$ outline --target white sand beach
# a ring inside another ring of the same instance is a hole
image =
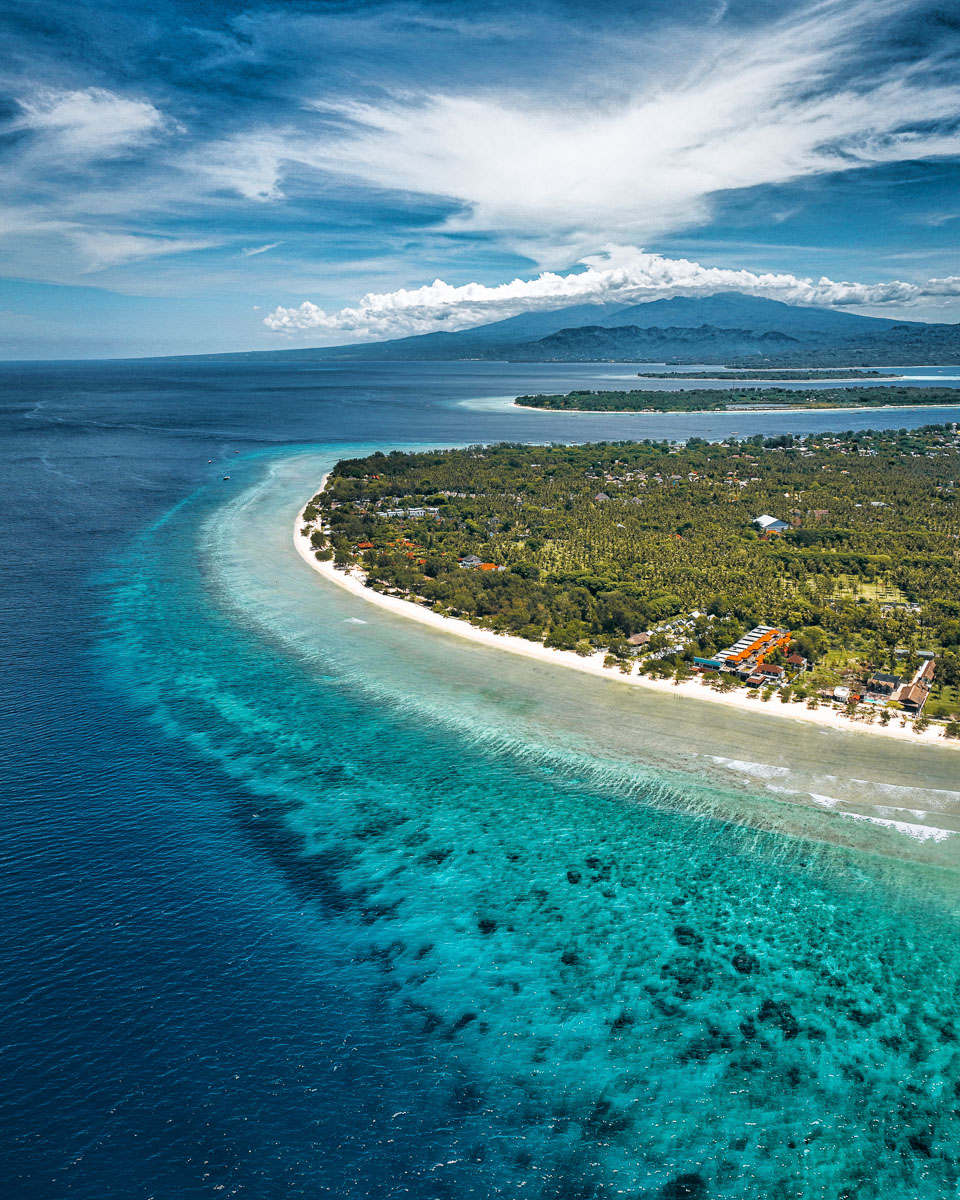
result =
[[[517,655],[603,678],[615,684],[654,690],[678,699],[686,697],[769,716],[774,719],[800,721],[841,730],[910,741],[914,743],[931,742],[960,749],[960,742],[944,738],[942,727],[934,723],[918,734],[909,720],[903,724],[895,716],[887,726],[847,717],[841,709],[824,704],[814,710],[801,703],[782,703],[776,695],[766,702],[748,696],[742,689],[729,693],[720,693],[696,678],[678,683],[650,678],[635,671],[628,675],[603,665],[604,651],[589,656],[553,649],[532,641],[479,628],[464,620],[441,615],[413,601],[380,593],[366,586],[361,571],[356,568],[345,570],[334,566],[332,561],[318,562],[308,535],[303,534],[305,505],[297,514],[293,532],[294,544],[302,560],[319,574],[337,586],[376,606],[439,631]],[[327,479],[325,475],[316,491],[322,491]]]

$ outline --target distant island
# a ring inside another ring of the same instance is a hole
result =
[[[358,575],[367,588],[477,627],[602,662],[607,670],[681,682],[697,675],[721,691],[816,706],[829,700],[884,726],[893,718],[915,721],[918,732],[934,717],[946,718],[948,735],[960,737],[960,441],[955,425],[918,430],[756,438],[713,444],[694,438],[684,446],[650,441],[543,447],[510,444],[424,453],[383,453],[340,461],[302,515],[304,545],[324,565]]]
[[[872,387],[856,385],[843,388],[826,388],[811,392],[782,388],[696,388],[673,390],[579,390],[560,395],[543,394],[520,396],[514,402],[517,406],[555,411],[604,412],[691,412],[754,408],[834,409],[960,405],[960,388],[893,386]]]
[[[637,378],[684,380],[721,380],[730,376],[739,380],[793,381],[819,381],[900,378],[898,374],[874,370],[852,369],[825,369],[793,370],[775,369],[753,370],[749,369],[737,370],[726,370],[637,372]]]

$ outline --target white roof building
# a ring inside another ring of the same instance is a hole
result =
[[[753,523],[759,527],[762,532],[781,532],[790,528],[789,524],[768,514],[765,514],[753,519]]]

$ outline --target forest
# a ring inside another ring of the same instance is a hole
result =
[[[812,409],[901,406],[960,405],[960,389],[948,387],[918,387],[889,385],[877,387],[857,385],[843,388],[820,388],[812,392],[773,387],[759,388],[694,388],[675,390],[582,390],[560,395],[537,394],[516,397],[517,406],[563,411],[626,412],[635,411],[670,412],[714,411],[746,406],[762,408],[786,407]]]
[[[780,381],[818,381],[899,378],[895,373],[853,368],[848,370],[836,369],[785,370],[781,369],[752,370],[746,369],[724,372],[720,369],[712,371],[687,371],[637,372],[637,378],[643,378],[685,380],[711,380],[722,379],[725,374],[733,375],[737,381],[750,380],[775,382]]]
[[[780,625],[793,632],[792,648],[809,659],[818,680],[839,682],[853,672],[905,670],[923,649],[937,654],[938,701],[950,709],[960,680],[960,437],[955,424],[912,431],[863,432],[677,444],[650,441],[541,446],[507,444],[420,453],[396,452],[340,461],[305,513],[318,557],[362,566],[369,585],[493,629],[587,654],[602,648],[613,663],[632,664],[639,653],[630,637],[650,635],[640,652],[641,668],[660,673],[683,669],[697,656],[710,656],[756,624]],[[754,521],[772,515],[787,526],[780,535],[763,535]]]

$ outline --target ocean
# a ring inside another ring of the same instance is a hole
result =
[[[325,584],[292,549],[293,517],[337,457],[381,447],[872,428],[960,419],[960,410],[593,416],[517,412],[501,401],[524,392],[625,385],[639,365],[307,364],[157,360],[152,362],[0,365],[5,492],[2,577],[4,824],[0,1195],[21,1198],[276,1197],[439,1198],[943,1200],[960,1184],[958,973],[960,782],[955,753],[755,716],[594,680],[425,630]]]

